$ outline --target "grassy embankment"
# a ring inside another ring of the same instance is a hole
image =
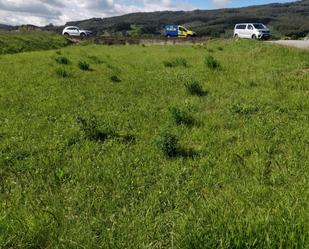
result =
[[[58,49],[66,46],[70,44],[68,40],[61,36],[53,33],[47,32],[40,32],[36,31],[30,32],[18,32],[14,31],[10,32],[0,32],[0,54],[9,54],[30,51],[44,50],[51,49]]]
[[[0,56],[0,248],[172,248],[281,248],[309,248],[309,236],[309,145],[309,59],[307,52],[251,41],[213,41],[205,46],[153,47],[132,46],[110,47],[99,46],[69,47],[57,51],[35,52]]]

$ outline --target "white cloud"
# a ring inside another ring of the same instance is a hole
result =
[[[105,17],[119,15],[134,12],[144,12],[164,10],[176,10],[183,9],[190,10],[194,7],[190,4],[185,2],[181,2],[176,4],[171,0],[26,0],[0,0],[0,23],[4,23],[17,25],[20,24],[32,24],[42,26],[51,23],[58,25],[62,25],[69,21],[85,19],[95,17]]]
[[[210,0],[215,4],[221,6],[225,6],[229,4],[231,1],[232,0]]]

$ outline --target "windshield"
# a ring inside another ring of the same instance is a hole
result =
[[[257,29],[264,29],[267,27],[262,24],[254,24],[254,27]]]

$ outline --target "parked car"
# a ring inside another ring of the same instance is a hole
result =
[[[174,37],[182,37],[186,38],[195,37],[196,35],[196,33],[190,30],[189,30],[182,26],[176,25],[170,25],[165,27],[165,35],[167,38]]]
[[[84,37],[89,36],[93,33],[92,32],[87,30],[82,30],[77,27],[73,26],[67,26],[69,27],[65,27],[62,33],[63,35],[68,36],[72,36],[84,38]]]
[[[271,33],[270,31],[264,24],[260,23],[240,23],[242,24],[237,24],[235,25],[234,34],[234,38],[239,38],[258,39],[270,39],[271,37]]]

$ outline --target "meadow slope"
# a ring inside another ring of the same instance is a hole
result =
[[[252,41],[212,41],[202,46],[99,46],[95,45],[69,47],[59,50],[0,55],[0,248],[259,248],[309,248],[309,97],[309,52]]]
[[[52,49],[58,49],[69,45],[71,42],[60,35],[48,32],[35,31],[29,32],[16,32],[18,31],[6,32],[0,31],[0,54],[10,54],[30,51],[34,51]]]

